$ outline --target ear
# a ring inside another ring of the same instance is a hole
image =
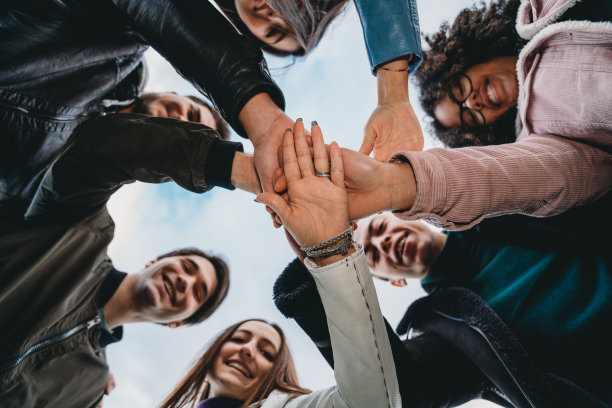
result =
[[[152,260],[151,260],[145,264],[145,268],[147,268],[151,266],[157,262],[158,261],[154,259]]]
[[[358,223],[355,221],[351,221],[351,226],[353,230],[353,231],[357,230],[358,226]]]
[[[185,322],[179,321],[177,322],[171,322],[167,323],[167,327],[172,328],[177,328],[182,326],[185,325]]]
[[[405,279],[400,279],[398,280],[392,280],[390,281],[391,285],[398,287],[403,287],[407,286],[407,283]]]

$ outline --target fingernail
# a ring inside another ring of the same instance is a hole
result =
[[[255,198],[253,201],[257,203],[261,203]]]
[[[302,120],[302,118],[298,118],[297,117],[296,122],[301,122]]]
[[[290,132],[293,130],[290,128],[286,128],[285,132]]]
[[[318,125],[317,121],[312,121],[311,124],[311,126],[315,126]]]

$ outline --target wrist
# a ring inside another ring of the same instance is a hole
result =
[[[353,243],[348,249],[346,254],[337,254],[329,256],[324,258],[312,259],[312,260],[317,266],[321,267],[329,265],[339,261],[347,257],[356,252],[356,249]]]
[[[256,194],[260,192],[260,186],[258,178],[255,171],[253,157],[252,155],[247,154],[240,152],[236,152],[232,163],[231,182],[234,187],[246,191]]]
[[[406,210],[411,208],[414,203],[416,196],[416,181],[413,169],[410,163],[387,163],[391,166],[388,169],[389,174],[386,179],[389,181],[388,188],[390,195],[390,210]]]
[[[409,101],[408,84],[409,75],[408,71],[409,65],[408,63],[409,59],[399,59],[382,65],[377,71],[378,100],[379,104],[387,103],[398,100]]]
[[[256,146],[266,137],[266,133],[269,128],[271,123],[275,121],[279,116],[284,116],[284,112],[276,105],[267,93],[261,93],[252,97],[244,106],[240,112],[238,118],[252,143]]]

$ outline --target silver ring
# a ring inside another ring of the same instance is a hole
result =
[[[315,176],[320,177],[324,177],[331,178],[331,174],[328,172],[315,172]]]

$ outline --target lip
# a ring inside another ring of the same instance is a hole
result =
[[[417,245],[416,247],[417,241],[416,239],[411,240],[407,237],[405,241],[402,255],[403,255],[404,259],[408,259],[410,262],[414,262],[414,261],[416,257]]]
[[[239,373],[246,378],[251,379],[253,378],[253,373],[252,375],[251,371],[246,364],[246,363],[238,359],[231,359],[226,362],[225,365],[233,369],[237,372]]]
[[[408,239],[409,232],[406,232],[406,234],[404,234],[399,238],[396,240],[395,245],[393,249],[397,260],[398,265],[399,265],[403,264],[404,254],[406,246],[406,241],[407,243]]]
[[[268,7],[266,3],[266,0],[259,0],[254,3],[253,9],[254,11],[258,11],[264,9]]]
[[[168,274],[162,274],[162,281],[164,286],[164,290],[165,290],[172,304],[172,305],[176,306],[176,293],[177,295],[176,287],[172,281],[167,275]]]
[[[498,89],[490,80],[486,79],[481,87],[480,91],[481,99],[485,102],[485,106],[490,108],[493,107],[499,107],[502,103],[502,99],[498,90]],[[496,103],[489,95],[489,89],[493,93],[494,99],[498,101]]]

